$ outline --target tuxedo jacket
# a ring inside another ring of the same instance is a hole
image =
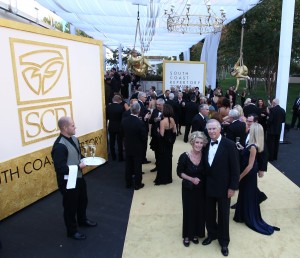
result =
[[[233,141],[234,142],[236,142],[236,137],[240,137],[240,141],[239,142],[244,146],[245,141],[246,137],[246,125],[245,123],[238,120],[237,120],[233,122],[227,127],[226,135],[226,139],[227,138]]]
[[[268,124],[268,126],[267,133],[273,135],[280,135],[282,127],[282,123],[286,122],[285,121],[286,115],[285,110],[278,105],[274,106],[276,107],[270,108],[269,118],[267,122]]]
[[[153,125],[151,127],[151,137],[156,137],[158,133],[157,130],[158,129],[160,125],[160,121],[156,122],[155,123],[154,118],[157,118],[159,115],[160,110],[159,112],[159,110],[155,108],[152,112],[151,116],[149,120],[149,124]],[[162,118],[162,113],[161,116]]]
[[[220,198],[226,198],[228,191],[228,189],[237,190],[239,185],[240,168],[239,163],[239,155],[235,143],[229,140],[224,137],[222,137],[217,150],[211,166],[208,161],[208,157],[210,142],[204,152],[205,177],[206,179],[206,192],[207,196],[211,197]]]
[[[106,108],[106,119],[109,120],[108,131],[113,132],[119,132],[120,130],[121,123],[124,110],[122,106],[120,104],[116,103],[110,103]]]
[[[205,129],[206,125],[206,120],[198,113],[199,114],[195,115],[192,121],[192,132],[197,131],[199,131],[204,132],[206,128]]]
[[[185,120],[186,124],[192,124],[192,121],[195,115],[198,114],[199,110],[198,112],[198,106],[199,106],[196,102],[190,101],[191,102],[186,102],[185,109]]]
[[[244,116],[247,117],[251,114],[256,114],[259,118],[260,114],[260,110],[257,106],[253,104],[250,104],[248,105],[243,108]]]
[[[128,117],[123,119],[121,125],[121,131],[124,138],[124,142],[126,155],[141,155],[144,151],[144,147],[148,137],[146,129],[143,123],[138,117],[131,115]]]

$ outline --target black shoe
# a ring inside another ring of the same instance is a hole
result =
[[[237,204],[235,204],[230,207],[232,209],[236,209]]]
[[[189,247],[190,243],[190,242],[188,239],[184,239],[183,242],[183,244],[185,247]]]
[[[228,256],[229,255],[229,251],[227,246],[222,246],[221,248],[221,252],[223,255],[224,256]]]
[[[198,237],[194,237],[192,240],[193,243],[195,244],[199,244],[199,240]]]
[[[202,245],[208,245],[214,240],[216,239],[214,238],[206,237],[208,238],[204,239],[204,242],[203,240]]]
[[[259,200],[259,204],[263,202],[269,198],[262,192],[261,192]]]
[[[151,163],[151,161],[145,160],[141,163],[143,164],[147,164]]]
[[[77,232],[73,234],[70,234],[66,235],[70,238],[77,240],[82,240],[86,239],[86,236],[84,234]]]
[[[140,172],[143,174],[145,174],[145,172]]]
[[[79,226],[82,227],[96,227],[97,226],[97,222],[92,221],[88,219],[86,219],[86,221],[82,223],[79,223]]]
[[[135,186],[135,188],[133,189],[138,190],[144,187],[145,186],[142,182],[140,185]]]
[[[132,188],[133,185],[131,184],[126,184],[126,187],[127,189]]]
[[[150,172],[154,172],[157,171],[157,167],[156,167],[152,169],[151,168]]]

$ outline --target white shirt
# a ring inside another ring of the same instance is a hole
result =
[[[213,161],[219,145],[222,137],[221,133],[217,140],[218,142],[218,143],[213,145],[213,147],[210,143],[209,146],[208,161],[210,166],[211,166]]]

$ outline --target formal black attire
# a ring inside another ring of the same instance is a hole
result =
[[[238,137],[240,138],[239,142],[244,146],[245,141],[246,137],[246,125],[245,123],[238,120],[235,120],[227,126],[226,131],[226,137],[234,142],[236,142],[236,138]]]
[[[253,167],[245,177],[240,181],[238,199],[234,216],[234,221],[239,222],[244,222],[248,227],[257,232],[262,234],[269,235],[273,234],[274,230],[274,227],[269,225],[262,219],[261,214],[259,203],[259,198],[257,190],[257,180],[258,164],[256,159],[253,165]],[[241,172],[247,167],[249,161],[250,153],[250,149],[253,145],[257,150],[257,147],[253,144],[243,149],[242,154],[242,165]]]
[[[276,107],[270,108],[269,113],[268,125],[267,134],[267,142],[269,157],[269,161],[277,160],[278,154],[280,136],[282,127],[282,123],[286,122],[285,121],[286,115],[285,110],[278,105],[274,106]]]
[[[111,82],[110,86],[111,84],[110,97],[110,101],[111,101],[115,93],[119,93],[121,88],[121,82],[120,75],[116,72],[115,72],[112,79],[111,78]]]
[[[149,121],[144,119],[145,115],[149,113],[150,111],[146,108],[144,103],[140,100],[138,100],[138,102],[141,108],[140,110],[139,117],[143,123],[148,134],[149,128]],[[146,155],[147,151],[148,140],[148,136],[144,144],[143,155],[143,162],[147,161]]]
[[[298,118],[297,128],[300,129],[300,97],[298,97],[294,102],[293,106],[292,110],[293,108],[293,113],[292,117],[291,128],[294,128],[295,124]]]
[[[121,93],[123,97],[123,98],[128,99],[129,95],[129,85],[131,82],[131,76],[129,74],[125,74],[123,77],[123,79],[121,81]]]
[[[184,99],[179,100],[178,98],[176,101],[176,103],[177,103],[179,107],[178,112],[178,121],[179,127],[177,129],[178,133],[180,131],[180,127],[185,125],[185,104],[182,103],[185,103]]]
[[[67,230],[67,234],[70,236],[74,235],[77,231],[77,224],[84,224],[87,219],[86,214],[86,210],[88,202],[86,183],[82,175],[82,171],[79,167],[80,159],[83,157],[80,152],[78,139],[74,136],[69,138],[64,136],[61,134],[54,143],[51,154],[53,160],[58,183],[58,187],[63,197],[63,201],[64,213],[63,213],[65,225]],[[78,165],[78,175],[76,183],[76,187],[73,189],[67,189],[67,179],[64,178],[69,175],[69,165],[67,164],[69,155],[75,156],[79,163],[71,165]],[[61,143],[61,140],[69,142],[74,148],[70,153],[65,145]],[[77,141],[76,143],[73,141]]]
[[[192,121],[194,117],[198,112],[198,106],[199,106],[196,102],[190,101],[191,102],[187,102],[185,106],[185,125],[184,142],[186,142],[188,141],[188,137],[191,129],[192,123]]]
[[[178,103],[179,102],[174,101],[176,100],[171,100],[169,99],[167,103],[167,105],[170,105],[172,107],[173,111],[173,116],[176,126],[177,129],[177,125],[179,122],[179,113],[180,107]]]
[[[113,104],[109,104],[106,108],[106,119],[109,120],[108,128],[109,138],[110,151],[112,159],[115,160],[116,158],[115,144],[117,139],[118,153],[118,157],[120,161],[123,160],[123,144],[121,130],[121,126],[122,116],[124,111],[124,107],[118,103],[111,103]]]
[[[258,118],[258,122],[262,125],[265,135],[266,135],[267,127],[267,119],[268,115],[267,108],[265,107],[261,107],[263,108],[258,107],[260,111],[260,114]]]
[[[192,121],[192,128],[191,132],[198,131],[204,132],[206,128],[205,129],[206,125],[206,122],[205,117],[201,114],[199,113],[195,115]]]
[[[147,140],[147,132],[145,127],[142,121],[136,116],[132,115],[128,117],[123,119],[121,125],[121,130],[124,137],[125,153],[125,179],[127,188],[132,186],[132,178],[134,174],[134,179],[135,187],[141,186],[142,182],[142,163],[144,147],[145,143]]]
[[[195,185],[191,182],[185,179],[182,180],[182,195],[183,217],[182,237],[192,239],[195,237],[201,238],[205,236],[205,195],[204,178],[203,173],[204,171],[203,160],[196,166],[190,159],[188,153],[184,153],[180,155],[177,166],[177,173],[180,178],[182,173],[194,178],[196,177],[200,179],[199,185]]]
[[[212,147],[210,142],[204,153],[204,160],[206,184],[206,225],[209,239],[218,239],[219,243],[222,247],[227,247],[230,241],[229,230],[230,198],[228,198],[228,189],[237,190],[238,188],[240,172],[238,154],[235,143],[221,136],[218,139],[218,144],[213,146]],[[217,149],[211,165],[209,163],[209,157],[210,149],[215,147],[217,145]],[[218,210],[218,219],[217,217],[216,206]]]
[[[255,104],[251,103],[243,107],[244,116],[247,117],[251,114],[256,114],[259,118],[260,114],[260,110]]]
[[[164,137],[159,134],[158,148],[157,159],[157,173],[156,177],[154,181],[156,186],[157,185],[166,184],[172,183],[172,165],[173,147],[176,137],[176,133],[173,132],[173,128],[169,128],[171,129],[165,129],[164,133]],[[169,125],[170,123],[170,118],[168,118],[169,120]]]

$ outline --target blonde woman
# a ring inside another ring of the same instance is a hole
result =
[[[244,222],[248,227],[257,232],[266,235],[270,235],[274,233],[274,230],[280,230],[279,228],[272,226],[268,224],[262,219],[261,214],[259,203],[258,193],[257,186],[257,175],[259,171],[257,161],[257,153],[263,152],[264,146],[264,132],[262,126],[258,123],[253,123],[250,128],[249,134],[250,136],[248,145],[244,148],[237,142],[237,148],[242,149],[241,160],[241,169],[239,191],[235,214],[233,219],[237,222]]]
[[[205,202],[204,189],[203,172],[202,149],[208,142],[207,138],[203,132],[195,131],[189,135],[189,142],[192,147],[190,151],[182,153],[178,160],[177,171],[178,176],[182,179],[182,194],[183,216],[183,229],[182,234],[184,246],[188,247],[191,241],[197,245],[199,242],[198,238],[203,238],[205,235],[205,212],[204,208]]]

